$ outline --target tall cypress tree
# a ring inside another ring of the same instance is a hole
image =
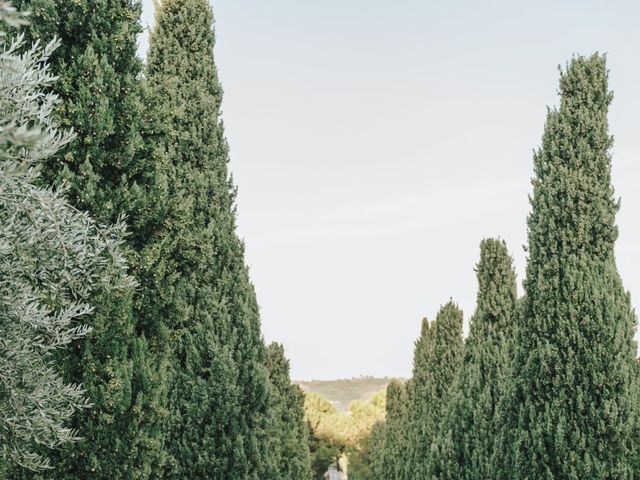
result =
[[[271,421],[269,429],[269,470],[264,478],[278,478],[294,480],[308,480],[311,476],[311,467],[308,440],[309,433],[304,416],[304,395],[301,389],[296,385],[291,384],[289,373],[289,362],[285,357],[283,345],[276,343],[271,343],[267,349],[267,366],[271,389],[270,401]]]
[[[140,271],[144,310],[143,325],[158,325],[167,331],[171,355],[166,448],[171,456],[163,477],[176,479],[217,478],[250,480],[265,478],[269,397],[264,343],[261,336],[257,302],[244,262],[244,247],[235,232],[235,190],[228,172],[229,152],[220,115],[222,93],[213,56],[214,38],[212,12],[207,0],[164,0],[156,10],[156,22],[150,38],[147,76],[149,95],[145,134],[162,201],[149,207],[148,215],[155,223],[148,233],[150,239],[141,254]]]
[[[67,184],[70,201],[79,209],[86,210],[101,223],[113,222],[121,215],[135,216],[137,206],[143,198],[144,172],[140,170],[141,138],[140,61],[136,56],[140,6],[137,0],[18,0],[16,6],[32,12],[29,36],[48,43],[55,35],[62,43],[51,58],[52,71],[60,77],[54,89],[62,101],[55,115],[62,126],[73,129],[79,137],[62,154],[50,159],[42,169],[42,182],[51,185]],[[153,465],[158,463],[159,432],[154,401],[157,382],[149,373],[149,361],[145,339],[136,335],[132,292],[113,292],[98,290],[93,293],[92,303],[96,309],[90,323],[93,331],[85,340],[76,343],[70,354],[61,357],[66,379],[83,384],[92,407],[75,417],[72,425],[82,439],[79,443],[61,451],[54,460],[55,471],[47,473],[47,478],[148,478]],[[135,274],[137,260],[130,248],[128,254]],[[137,236],[134,228],[130,240]]]
[[[428,478],[429,472],[431,446],[436,436],[438,425],[444,410],[450,388],[463,360],[463,313],[451,300],[440,309],[435,321],[430,325],[427,319],[423,320],[421,335],[416,343],[414,355],[413,375],[407,387],[408,391],[408,457],[405,470],[406,478]]]
[[[528,219],[529,255],[522,317],[517,323],[513,380],[501,416],[505,418],[501,449],[504,453],[496,457],[497,471],[495,478],[514,479],[537,478],[590,479],[633,478],[631,443],[633,427],[635,344],[633,338],[636,319],[615,264],[614,245],[618,232],[614,222],[618,207],[610,181],[612,137],[608,133],[607,110],[612,99],[604,57],[596,54],[590,57],[575,57],[560,75],[560,109],[549,111],[541,147],[534,156],[532,211]]]
[[[386,406],[385,429],[382,458],[382,474],[380,478],[397,479],[402,479],[404,474],[405,467],[404,456],[407,446],[405,434],[407,408],[406,391],[404,384],[400,381],[395,379],[388,384],[386,392]]]
[[[476,270],[478,282],[477,304],[476,311],[471,320],[470,334],[466,341],[463,365],[451,390],[445,414],[439,429],[436,446],[432,451],[433,459],[433,474],[440,479],[463,480],[483,480],[491,478],[491,463],[494,447],[493,442],[499,432],[499,425],[496,418],[496,407],[502,395],[510,362],[510,346],[513,341],[514,313],[516,302],[516,279],[512,260],[503,241],[492,239],[485,239],[480,244],[480,261]]]

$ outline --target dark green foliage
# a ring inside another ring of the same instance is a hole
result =
[[[399,479],[404,478],[406,466],[404,461],[405,453],[408,447],[406,436],[407,418],[407,405],[406,390],[404,384],[398,380],[392,380],[387,387],[386,396],[386,410],[384,442],[382,464],[382,478],[395,479]]]
[[[407,443],[406,478],[427,478],[429,471],[431,445],[435,438],[442,415],[447,401],[448,393],[463,360],[463,339],[462,335],[463,312],[451,301],[440,309],[435,321],[430,326],[427,320],[423,320],[421,335],[416,343],[414,355],[413,376],[407,385],[408,405],[407,419],[409,423],[407,431],[408,438]]]
[[[139,273],[144,289],[141,293],[141,324],[149,330],[166,331],[171,354],[169,365],[170,378],[166,447],[171,458],[162,476],[174,479],[215,478],[251,480],[263,479],[267,463],[268,381],[256,299],[244,262],[244,248],[235,231],[235,190],[228,173],[228,148],[220,115],[222,94],[212,53],[214,45],[213,16],[207,0],[164,0],[158,7],[148,55],[148,111],[145,135],[149,150],[148,158],[154,169],[152,191],[161,201],[148,204],[144,213],[148,219],[148,240],[141,251]]]
[[[534,157],[532,211],[528,219],[529,253],[522,315],[517,318],[514,375],[501,415],[505,419],[495,479],[624,479],[633,478],[631,436],[634,424],[635,344],[633,337],[636,320],[615,265],[614,244],[618,234],[614,221],[618,206],[610,183],[612,139],[608,132],[607,112],[611,99],[604,56],[575,57],[560,77],[560,108],[549,111],[541,147]]]
[[[29,36],[48,42],[55,34],[62,44],[52,57],[52,71],[60,77],[54,89],[62,101],[55,114],[60,124],[73,129],[79,137],[68,148],[45,164],[41,179],[48,184],[68,184],[70,200],[81,210],[87,210],[101,222],[112,222],[122,215],[135,215],[138,204],[143,201],[144,174],[140,169],[142,108],[140,84],[141,62],[136,56],[140,6],[135,0],[19,0],[15,5],[33,11]],[[159,430],[155,402],[157,380],[149,377],[146,340],[136,334],[133,310],[133,292],[113,292],[103,290],[94,292],[95,315],[91,319],[92,333],[61,359],[67,380],[84,384],[92,408],[75,417],[72,425],[83,440],[78,444],[62,450],[52,459],[56,470],[47,474],[47,478],[148,478],[153,465],[158,463]],[[133,273],[137,273],[135,254],[129,250]],[[137,238],[135,227],[131,239]]]
[[[61,45],[52,58],[52,70],[60,77],[56,85],[56,92],[62,100],[57,114],[63,126],[73,128],[79,138],[63,154],[49,161],[43,173],[43,179],[49,183],[60,184],[63,180],[68,184],[70,197],[80,209],[89,211],[101,221],[113,221],[122,215],[131,213],[133,204],[137,202],[136,178],[141,174],[138,155],[142,147],[140,85],[141,62],[136,55],[138,33],[142,30],[139,24],[140,4],[135,0],[18,0],[15,6],[33,11],[30,36],[47,42],[55,35],[60,39]]]
[[[385,449],[386,423],[383,421],[375,423],[370,434],[367,445],[369,454],[370,478],[372,480],[387,480],[384,476],[384,455]]]
[[[311,473],[307,425],[304,418],[304,394],[297,385],[292,385],[289,374],[289,361],[285,358],[283,345],[272,342],[267,349],[267,366],[271,388],[270,403],[270,409],[272,417],[269,432],[269,470],[264,478],[299,480],[309,480]]]
[[[405,433],[408,447],[402,460],[405,464],[406,479],[411,478],[409,473],[416,475],[426,475],[426,462],[432,439],[433,430],[428,430],[427,419],[428,413],[426,407],[430,400],[431,392],[431,384],[433,353],[432,327],[427,318],[423,318],[421,326],[421,333],[414,346],[413,367],[412,377],[408,381],[406,385],[407,392],[407,427]],[[417,470],[423,465],[424,470]]]
[[[507,377],[510,358],[510,345],[513,340],[514,314],[516,303],[516,279],[512,260],[503,241],[492,239],[482,240],[480,247],[480,261],[476,270],[478,282],[477,304],[476,311],[471,320],[470,334],[466,341],[463,365],[451,390],[446,412],[442,422],[436,444],[432,450],[432,473],[438,479],[463,480],[483,480],[491,478],[491,462],[494,452],[494,441],[500,429],[496,417],[496,407],[502,395]]]

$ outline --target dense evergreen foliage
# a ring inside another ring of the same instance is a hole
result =
[[[414,345],[413,366],[412,376],[408,381],[406,386],[407,392],[407,423],[405,433],[408,447],[401,462],[405,464],[406,472],[418,473],[418,465],[425,461],[430,449],[431,435],[435,429],[428,431],[422,420],[427,418],[426,406],[430,400],[430,376],[432,375],[431,366],[433,359],[432,351],[433,333],[430,322],[427,318],[422,318],[421,333]],[[426,474],[424,470],[420,474]]]
[[[503,241],[492,239],[482,240],[480,247],[480,261],[476,269],[478,288],[476,310],[471,320],[470,333],[466,341],[463,365],[450,393],[450,398],[442,421],[433,454],[433,474],[439,479],[464,480],[484,480],[492,477],[491,461],[495,453],[494,440],[500,431],[495,409],[503,394],[510,364],[510,346],[513,340],[514,318],[516,303],[516,279],[512,260]]]
[[[532,210],[528,219],[529,251],[523,312],[517,325],[514,361],[514,375],[501,415],[505,420],[495,478],[512,479],[590,479],[633,478],[631,440],[634,423],[636,345],[633,338],[636,319],[615,265],[614,245],[618,232],[614,222],[618,206],[610,183],[612,138],[608,132],[607,110],[612,98],[604,56],[573,58],[560,78],[560,107],[549,112],[541,146],[534,158]]]
[[[109,221],[131,212],[131,204],[137,202],[135,181],[140,172],[139,154],[142,146],[141,131],[142,106],[140,96],[140,76],[142,65],[137,55],[137,36],[141,29],[139,22],[141,6],[137,0],[19,0],[13,2],[19,9],[32,11],[30,37],[49,41],[55,36],[60,40],[60,46],[51,58],[51,67],[54,74],[60,76],[55,88],[62,101],[56,115],[64,127],[72,127],[79,138],[62,155],[49,159],[43,173],[43,180],[57,184],[67,181],[70,197],[78,208],[90,211],[100,221]]]
[[[406,433],[408,435],[407,450],[408,457],[405,463],[408,478],[426,478],[430,473],[431,450],[448,397],[448,393],[463,360],[463,313],[451,300],[440,309],[435,321],[431,324],[425,319],[422,324],[421,334],[415,345],[413,374],[407,386],[408,404],[407,420],[409,424]]]
[[[220,115],[222,93],[213,56],[214,39],[212,10],[206,0],[165,0],[156,8],[156,22],[151,34],[147,74],[148,87],[146,127],[145,135],[161,201],[149,206],[148,215],[157,222],[148,233],[150,238],[141,253],[140,278],[144,286],[141,322],[145,326],[161,323],[156,329],[166,329],[171,352],[169,368],[168,414],[165,445],[170,457],[163,476],[176,479],[217,478],[249,480],[266,478],[269,390],[264,344],[261,336],[257,302],[244,262],[244,248],[235,231],[235,190],[228,173],[228,148]]]
[[[139,26],[140,4],[132,0],[19,0],[15,5],[32,11],[29,37],[47,41],[55,36],[62,43],[51,58],[51,70],[60,77],[54,89],[62,101],[54,114],[62,126],[73,128],[79,138],[59,155],[50,158],[43,169],[42,180],[50,185],[67,184],[69,197],[77,208],[88,211],[101,222],[111,222],[126,214],[134,221],[130,223],[129,248],[140,240],[140,224],[146,218],[138,213],[145,201],[145,174],[141,170],[142,139],[142,110],[140,81],[141,63],[136,54]],[[150,478],[162,458],[157,399],[159,383],[152,375],[149,365],[155,363],[147,351],[146,337],[137,335],[132,291],[114,292],[96,289],[93,293],[94,315],[90,322],[92,333],[82,342],[76,342],[72,351],[63,358],[65,376],[71,381],[82,383],[92,407],[74,418],[73,425],[83,439],[80,444],[61,451],[54,457],[55,471],[46,478]],[[135,250],[128,248],[134,275],[138,272]],[[156,332],[144,332],[152,337]]]
[[[403,460],[405,452],[408,447],[405,434],[407,425],[407,407],[406,390],[404,384],[398,380],[393,380],[388,386],[386,392],[386,413],[384,435],[384,441],[382,453],[382,476],[379,478],[400,479],[405,478],[405,470],[407,466]]]
[[[51,114],[58,101],[57,96],[47,92],[55,80],[46,64],[58,43],[27,48],[22,38],[7,42],[4,34],[0,39],[0,203],[0,475],[4,479],[10,471],[35,472],[47,470],[46,478],[51,478],[50,449],[66,446],[76,439],[68,424],[75,412],[88,406],[84,390],[75,382],[69,382],[56,359],[59,352],[66,351],[72,341],[82,339],[89,331],[84,322],[90,318],[93,308],[91,301],[95,291],[118,295],[131,289],[133,284],[125,272],[125,261],[120,252],[124,228],[122,224],[108,228],[99,226],[95,221],[69,204],[60,190],[36,186],[39,166],[75,137],[69,132],[62,132]],[[15,27],[25,20],[5,2],[0,2],[0,20]]]
[[[379,421],[373,427],[368,442],[368,459],[370,470],[371,480],[380,480],[384,479],[383,475],[384,469],[384,460],[386,425],[384,421]],[[400,459],[396,459],[397,462]]]
[[[273,343],[267,347],[267,364],[271,389],[271,424],[269,430],[269,468],[264,478],[299,480],[309,480],[311,476],[310,455],[307,441],[308,435],[307,425],[304,418],[304,398],[303,393],[297,385],[292,385],[289,374],[289,363],[284,354],[284,349],[281,344]]]

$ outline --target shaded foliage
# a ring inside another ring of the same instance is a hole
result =
[[[269,429],[269,464],[267,478],[280,478],[294,480],[309,480],[311,473],[309,446],[307,442],[309,433],[304,417],[304,395],[299,386],[291,384],[289,372],[289,363],[284,354],[284,349],[281,344],[273,343],[267,347],[267,366],[271,389],[270,402],[270,410],[272,417]]]
[[[414,355],[413,374],[407,385],[408,406],[406,436],[408,434],[405,465],[405,471],[409,478],[426,478],[430,474],[431,448],[438,430],[438,425],[445,410],[449,390],[463,361],[463,339],[462,335],[463,317],[462,311],[451,301],[441,308],[434,322],[430,325],[427,319],[423,320],[421,335],[416,343]]]
[[[452,387],[449,400],[432,453],[433,475],[440,479],[483,479],[492,478],[492,457],[501,453],[495,449],[494,443],[500,428],[497,417],[497,406],[503,394],[508,376],[515,319],[516,297],[516,279],[512,260],[503,241],[492,239],[485,239],[480,244],[480,261],[476,269],[478,288],[476,310],[471,320],[470,333],[466,341],[463,365]]]
[[[528,220],[529,253],[522,314],[517,324],[512,381],[500,415],[504,422],[496,463],[495,478],[514,479],[537,478],[592,479],[633,478],[633,446],[630,440],[635,421],[634,405],[637,401],[635,365],[636,346],[633,338],[636,320],[615,264],[614,243],[619,233],[614,222],[618,207],[610,181],[612,139],[608,132],[607,111],[613,95],[608,91],[608,76],[604,57],[596,54],[590,57],[575,57],[560,75],[560,108],[549,111],[541,146],[534,156],[532,210]]]

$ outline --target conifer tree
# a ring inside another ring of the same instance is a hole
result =
[[[49,159],[42,170],[42,182],[49,185],[66,184],[71,202],[79,209],[88,212],[101,223],[109,223],[126,214],[132,222],[127,253],[136,276],[138,269],[132,244],[142,237],[140,223],[145,221],[141,205],[148,201],[144,195],[145,173],[141,169],[141,95],[140,84],[141,62],[136,56],[140,6],[138,0],[18,0],[17,5],[32,12],[29,36],[34,39],[48,41],[55,36],[60,40],[60,46],[51,58],[51,69],[59,78],[54,90],[62,100],[54,114],[62,126],[74,129],[78,139],[60,154]],[[70,353],[61,357],[67,380],[83,384],[92,407],[74,418],[73,426],[82,439],[80,443],[60,451],[53,460],[55,470],[46,478],[149,478],[161,460],[161,433],[159,429],[157,396],[161,382],[150,369],[150,360],[145,337],[137,335],[132,291],[113,292],[97,289],[91,295],[96,314],[90,320],[92,331],[83,342],[76,342]],[[141,332],[152,338],[156,332]]]
[[[281,344],[273,343],[267,347],[267,366],[271,389],[271,396],[270,409],[272,417],[269,432],[269,470],[265,478],[278,478],[294,480],[308,480],[311,476],[311,469],[308,439],[309,434],[304,416],[304,396],[302,390],[296,385],[291,384],[289,373],[289,363],[284,354],[284,349]]]
[[[427,319],[423,320],[421,335],[416,343],[414,355],[413,375],[407,387],[408,399],[408,457],[405,471],[408,478],[428,478],[431,446],[437,433],[437,428],[445,407],[449,390],[463,360],[463,339],[462,335],[463,319],[462,311],[451,301],[440,309],[435,321],[430,325]]]
[[[136,183],[141,174],[139,156],[142,145],[141,131],[142,109],[140,84],[141,62],[137,55],[137,35],[142,31],[139,22],[141,7],[137,0],[19,0],[14,2],[19,9],[32,11],[30,36],[35,40],[50,41],[55,35],[61,42],[51,60],[52,71],[59,76],[55,91],[62,100],[56,113],[63,125],[73,128],[79,138],[63,154],[49,160],[43,172],[43,179],[50,183],[59,184],[64,181],[68,186],[70,197],[79,209],[89,211],[101,221],[112,221],[125,214],[131,213],[132,205],[138,201]]]
[[[68,422],[78,410],[88,406],[81,386],[64,378],[55,356],[89,333],[86,321],[92,313],[91,294],[97,288],[106,291],[130,290],[133,285],[125,270],[126,264],[121,252],[124,224],[102,228],[87,214],[79,211],[67,202],[61,189],[37,187],[39,166],[75,138],[71,132],[61,130],[51,114],[59,98],[49,91],[55,80],[47,64],[58,42],[26,48],[22,35],[8,42],[4,33],[0,35],[0,183],[0,344],[0,478],[7,478],[11,471],[32,473],[46,470],[45,478],[51,478],[51,449],[67,445],[77,439]],[[26,19],[7,2],[0,1],[0,23],[14,27],[24,24]]]
[[[437,479],[466,480],[483,480],[491,478],[491,463],[494,447],[493,442],[499,432],[499,425],[496,418],[496,407],[502,395],[510,362],[510,346],[513,340],[514,314],[516,303],[516,279],[512,260],[503,241],[492,239],[485,239],[480,244],[480,261],[476,270],[478,282],[477,304],[475,313],[471,320],[470,333],[466,341],[463,365],[451,389],[447,406],[432,453],[433,474]]]
[[[405,434],[407,406],[405,385],[400,381],[395,379],[388,384],[386,392],[386,406],[385,429],[382,464],[382,478],[396,479],[400,479],[404,478],[405,463],[403,460],[407,446]]]
[[[604,57],[596,54],[590,57],[575,57],[560,74],[560,108],[549,111],[541,146],[534,157],[532,210],[528,220],[529,256],[525,281],[523,312],[517,323],[513,376],[501,416],[504,420],[495,478],[510,479],[626,479],[633,478],[631,440],[634,423],[634,372],[636,347],[633,338],[636,319],[615,264],[614,243],[618,234],[614,219],[618,208],[611,184],[611,137],[608,132],[607,110],[612,99]]]
[[[386,421],[378,421],[373,427],[368,440],[368,446],[371,475],[371,480],[381,480],[385,479],[384,474],[384,462]]]
[[[148,89],[145,137],[161,201],[149,205],[147,215],[151,219],[147,243],[141,251],[140,263],[142,323],[166,331],[170,348],[168,410],[166,446],[170,459],[162,477],[175,479],[214,478],[251,480],[265,478],[269,397],[264,344],[261,335],[257,302],[244,262],[244,247],[235,232],[235,189],[228,173],[229,152],[220,115],[222,93],[213,56],[214,38],[212,12],[207,0],[165,0],[157,6],[155,26],[151,34],[147,73]]]

